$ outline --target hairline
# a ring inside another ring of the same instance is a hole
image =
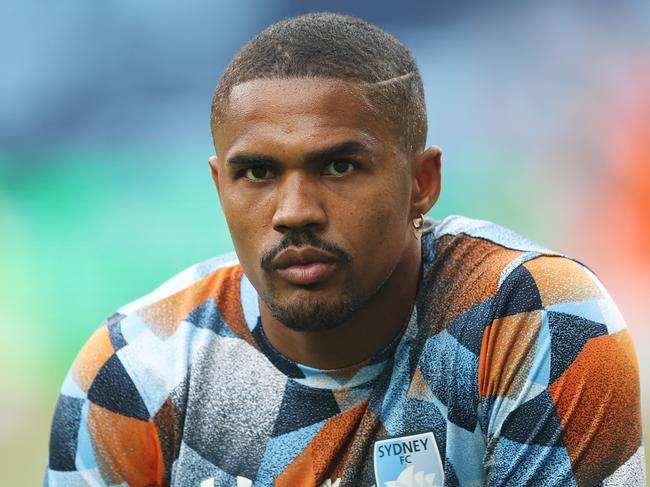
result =
[[[368,108],[375,114],[383,119],[397,135],[398,144],[407,156],[423,151],[424,147],[409,148],[406,135],[401,129],[401,124],[381,111],[380,103],[372,100],[371,90],[410,79],[417,74],[414,70],[410,72],[384,80],[371,82],[359,79],[324,75],[308,75],[310,74],[291,76],[267,76],[253,77],[239,82],[230,86],[223,92],[219,93],[220,80],[215,89],[212,97],[210,121],[211,130],[216,149],[216,132],[226,117],[221,117],[218,121],[215,116],[217,112],[224,113],[229,109],[232,93],[235,88],[245,84],[257,81],[309,80],[321,79],[330,82],[343,83],[361,88],[359,92],[364,99]]]

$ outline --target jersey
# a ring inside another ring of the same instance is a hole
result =
[[[622,316],[600,281],[582,264],[541,247],[507,229],[488,222],[452,216],[436,222],[427,219],[421,239],[422,261],[417,297],[408,326],[382,352],[358,365],[336,370],[320,370],[290,361],[271,346],[261,327],[257,294],[235,257],[216,258],[189,268],[149,295],[118,310],[93,335],[78,355],[65,379],[53,419],[45,485],[214,486],[342,487],[467,486],[645,486],[638,370],[635,352]]]

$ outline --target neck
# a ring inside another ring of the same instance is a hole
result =
[[[337,369],[356,364],[370,358],[385,347],[400,333],[407,323],[411,315],[417,291],[420,270],[421,254],[420,243],[418,239],[409,247],[391,275],[378,293],[353,314],[351,318],[337,327],[329,330],[310,332],[292,330],[274,318],[265,303],[260,299],[259,303],[262,326],[267,337],[274,348],[293,361],[320,369]]]

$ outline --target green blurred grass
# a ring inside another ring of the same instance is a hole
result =
[[[114,152],[78,151],[44,155],[24,153],[0,154],[0,307],[2,314],[0,325],[0,367],[4,370],[0,403],[0,467],[5,475],[3,485],[38,485],[45,463],[50,420],[60,385],[75,355],[96,326],[117,307],[150,291],[171,276],[195,262],[231,250],[231,244],[209,173],[206,157],[150,150]]]

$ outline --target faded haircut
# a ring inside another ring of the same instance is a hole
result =
[[[332,13],[311,13],[286,19],[271,25],[252,38],[233,58],[218,83],[212,100],[211,121],[213,136],[227,110],[230,93],[234,86],[256,79],[318,77],[356,82],[361,83],[373,108],[398,130],[404,147],[409,153],[423,150],[426,142],[427,122],[423,86],[418,68],[410,51],[395,37],[376,26],[358,18]]]

